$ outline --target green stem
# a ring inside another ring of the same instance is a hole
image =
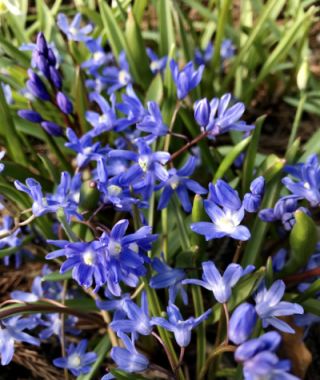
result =
[[[59,160],[60,160],[64,170],[71,172],[73,171],[71,164],[67,161],[58,145],[54,139],[53,137],[46,133],[45,135],[46,137],[47,142],[51,149],[55,154]]]
[[[59,209],[57,213],[57,216],[58,220],[62,226],[67,236],[71,242],[76,242],[79,240],[78,238],[72,230],[70,226],[67,222],[63,209]]]
[[[292,145],[296,137],[301,120],[303,112],[303,109],[307,98],[307,94],[303,91],[300,92],[300,97],[293,124],[287,147],[286,156],[287,156],[288,151]]]
[[[168,210],[169,209],[165,208],[161,211],[162,230],[162,251],[164,255],[165,261],[168,262]]]

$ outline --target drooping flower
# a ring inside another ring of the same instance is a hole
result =
[[[295,165],[289,165],[285,167],[285,171],[297,179],[296,182],[289,177],[282,178],[282,182],[293,195],[299,197],[299,199],[305,199],[309,202],[311,207],[317,207],[320,203],[320,164],[317,155],[312,155],[307,159],[306,163],[299,163]]]
[[[191,279],[183,280],[181,284],[192,284],[201,286],[213,292],[213,295],[219,303],[226,303],[230,299],[232,292],[232,288],[239,280],[243,274],[243,268],[238,264],[229,264],[222,276],[215,265],[212,261],[207,261],[202,263],[202,268],[203,272],[202,276],[202,280],[196,279]]]
[[[202,64],[199,68],[195,70],[192,62],[187,63],[180,71],[177,64],[174,60],[170,60],[170,67],[172,74],[173,79],[177,89],[177,95],[178,99],[182,100],[187,96],[190,91],[197,87],[201,80],[204,67]]]
[[[147,54],[150,59],[150,68],[153,74],[159,73],[163,72],[166,66],[168,58],[167,56],[160,58],[157,55],[151,48],[146,48]]]
[[[69,24],[68,19],[66,15],[62,13],[59,13],[57,17],[57,24],[60,30],[67,36],[68,40],[79,41],[86,41],[90,38],[88,35],[92,30],[93,29],[92,25],[88,24],[83,27],[81,27],[81,14],[77,13],[72,21],[69,26]]]
[[[71,343],[67,349],[67,355],[65,358],[61,357],[53,360],[53,362],[56,367],[68,369],[74,376],[78,376],[82,374],[85,374],[89,372],[93,363],[97,360],[97,354],[94,352],[86,352],[87,347],[88,343],[87,340],[81,340],[78,345]]]
[[[268,290],[264,287],[261,287],[258,291],[255,297],[256,306],[255,307],[257,313],[259,317],[262,321],[263,327],[271,325],[281,331],[288,333],[295,333],[294,329],[285,322],[276,317],[283,316],[287,316],[297,314],[303,314],[304,312],[303,308],[298,304],[285,301],[281,301],[282,298],[285,292],[285,283],[281,280],[276,280]]]
[[[256,323],[257,319],[257,314],[255,310],[254,306],[248,303],[241,303],[234,311],[230,319],[228,332],[228,336],[230,340],[234,343],[238,345],[243,343],[249,338],[252,333]]]
[[[246,211],[249,212],[257,212],[261,204],[264,193],[265,183],[264,177],[260,176],[259,177],[252,181],[251,185],[250,186],[250,193],[246,193],[244,196],[243,204]]]
[[[34,345],[39,346],[39,340],[30,335],[23,331],[31,326],[29,318],[21,318],[20,316],[16,316],[3,321],[0,327],[0,345],[1,365],[6,365],[10,363],[13,357],[14,351],[14,345],[15,341],[21,342],[25,342]]]
[[[118,335],[123,342],[126,348],[120,347],[113,347],[111,351],[111,356],[112,358],[120,369],[128,373],[141,372],[147,369],[149,365],[149,360],[143,355],[139,353],[136,349],[134,344],[134,340],[131,340],[127,335],[120,332]]]
[[[167,310],[168,320],[161,317],[154,317],[152,320],[152,324],[157,325],[169,331],[173,332],[175,339],[177,343],[180,347],[185,347],[189,345],[191,340],[191,333],[192,329],[196,327],[206,319],[208,318],[212,311],[211,308],[197,318],[190,317],[186,320],[184,320],[177,306],[173,304],[169,304]]]

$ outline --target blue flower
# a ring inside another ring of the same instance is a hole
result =
[[[170,62],[170,67],[172,74],[173,79],[177,89],[177,96],[179,100],[183,99],[187,96],[190,91],[197,87],[201,80],[204,67],[203,65],[196,70],[194,69],[192,61],[186,64],[180,72],[176,62],[172,59]]]
[[[151,48],[146,48],[147,54],[151,61],[150,66],[151,71],[155,74],[161,72],[159,73],[163,72],[166,66],[168,58],[169,57],[165,56],[161,58],[159,58],[156,54]]]
[[[18,235],[22,232],[19,228],[9,235],[5,237],[0,239],[0,249],[7,247],[17,247],[21,246],[22,242],[21,237],[20,239]],[[3,219],[3,224],[0,228],[0,235],[7,233],[12,229],[14,225],[14,221],[12,217],[8,215],[4,215],[2,219]],[[15,259],[15,267],[17,268],[21,265],[23,249],[19,249],[14,253]],[[10,255],[3,257],[4,265],[8,266],[10,262]]]
[[[97,354],[94,352],[86,352],[88,342],[85,340],[81,340],[77,346],[70,344],[66,351],[67,351],[67,356],[64,358],[58,358],[53,360],[53,362],[56,367],[68,369],[74,376],[78,376],[82,374],[85,374],[89,372],[93,363],[97,360]]]
[[[103,248],[106,261],[106,282],[108,290],[115,296],[120,296],[121,292],[120,281],[131,287],[136,287],[139,281],[139,277],[146,274],[145,262],[149,262],[146,254],[151,248],[153,242],[157,239],[157,235],[151,235],[151,227],[147,226],[142,227],[134,233],[126,235],[125,234],[129,224],[128,220],[119,220],[113,227],[110,233],[103,233],[100,238],[101,245]]]
[[[198,65],[205,65],[211,61],[213,54],[214,50],[213,48],[213,44],[209,42],[206,48],[202,52],[200,49],[196,48],[195,51],[195,63]]]
[[[199,113],[198,106],[199,108],[199,102],[203,102],[201,104],[207,100],[203,99],[195,103],[195,119],[201,127],[203,131],[207,131],[209,138],[214,138],[218,135],[225,133],[231,130],[243,131],[246,132],[252,130],[255,126],[246,124],[244,121],[240,120],[245,110],[244,104],[240,102],[235,103],[233,106],[229,107],[230,102],[232,97],[231,94],[226,94],[221,97],[221,99],[215,98],[212,99],[209,104],[210,108],[209,113],[209,117],[203,118],[205,117],[200,118]],[[207,120],[207,124],[203,125],[203,122]],[[206,109],[206,113],[208,112]]]
[[[96,102],[99,106],[103,114],[96,113],[98,112],[88,111],[86,113],[86,120],[93,126],[93,130],[89,132],[92,137],[95,137],[101,134],[114,128],[116,129],[117,120],[114,107],[114,102],[115,100],[113,96],[111,99],[112,103],[112,107],[110,107],[109,103],[100,95],[96,93],[90,93],[90,100]]]
[[[161,136],[165,136],[168,132],[168,127],[164,124],[160,110],[159,106],[155,101],[151,101],[147,103],[148,111],[137,125],[137,129],[147,133],[152,134],[146,138],[149,143],[154,141],[157,137]]]
[[[292,194],[302,199],[306,199],[312,207],[317,207],[320,203],[320,164],[317,155],[311,155],[304,164],[300,163],[292,166],[289,165],[285,167],[285,171],[287,172],[297,179],[299,181],[294,181],[288,177],[283,178],[282,182]]]
[[[109,150],[105,148],[101,148],[101,144],[99,142],[93,143],[93,139],[90,133],[85,134],[80,138],[78,138],[74,131],[69,127],[66,132],[67,137],[69,140],[69,142],[65,143],[65,146],[71,149],[77,153],[77,165],[80,169],[87,165],[90,161],[95,160],[102,155],[104,155]]]
[[[47,339],[53,335],[59,336],[62,340],[62,335],[64,330],[67,333],[77,335],[81,332],[75,328],[75,325],[78,320],[75,316],[69,316],[64,320],[63,331],[62,331],[62,322],[61,315],[57,313],[53,313],[45,316],[45,320],[41,320],[40,324],[45,327],[39,334],[40,339]]]
[[[168,288],[169,292],[169,302],[174,303],[178,292],[180,292],[184,304],[188,304],[188,295],[180,282],[185,279],[186,275],[183,269],[176,268],[172,268],[164,262],[158,258],[154,258],[152,261],[152,268],[158,272],[158,274],[154,275],[150,280],[149,286],[155,289]]]
[[[39,340],[24,332],[23,330],[30,327],[30,322],[29,318],[20,319],[20,316],[16,316],[3,321],[0,327],[0,345],[1,365],[6,365],[10,363],[13,357],[14,351],[14,345],[15,341],[22,342],[26,342],[33,345],[39,346]]]
[[[147,297],[144,291],[141,296],[141,308],[133,302],[126,302],[124,305],[124,311],[126,312],[128,319],[116,319],[111,322],[110,327],[119,334],[119,332],[146,335],[150,335],[152,331],[153,327],[151,318],[149,314]]]
[[[28,69],[28,73],[29,79],[26,84],[28,89],[33,96],[40,99],[44,101],[50,101],[51,99],[49,94],[45,86],[45,85],[40,77],[30,69]]]
[[[81,14],[77,13],[72,21],[69,26],[67,15],[60,13],[59,13],[57,17],[57,24],[60,30],[67,36],[68,40],[81,41],[87,41],[90,37],[87,35],[92,32],[93,27],[89,24],[83,27],[81,27]]]
[[[100,309],[110,311],[114,311],[113,320],[124,319],[126,318],[127,303],[134,303],[131,299],[130,294],[126,293],[119,298],[111,299],[103,301],[99,300],[96,301],[97,307]]]
[[[236,308],[233,313],[230,319],[228,333],[229,339],[234,343],[238,345],[246,341],[252,333],[256,323],[257,319],[257,314],[255,310],[254,306],[248,303],[243,303]]]
[[[185,347],[189,345],[191,340],[191,333],[192,329],[196,327],[206,319],[208,318],[212,311],[211,309],[208,310],[200,316],[196,318],[191,317],[186,320],[184,320],[177,306],[171,303],[167,308],[168,320],[160,317],[154,317],[152,320],[152,324],[160,326],[169,331],[173,332],[175,339],[177,343],[180,347]]]
[[[156,180],[164,181],[168,179],[169,175],[167,171],[163,165],[170,159],[170,153],[161,151],[155,152],[142,140],[140,138],[136,143],[138,149],[138,153],[131,151],[121,150],[119,149],[110,151],[108,155],[111,158],[120,158],[129,160],[135,162],[125,173],[121,174],[119,180],[120,184],[129,185],[136,185],[135,189],[140,190],[147,199],[151,194]]]
[[[49,240],[48,243],[61,248],[46,255],[46,259],[52,259],[63,256],[67,258],[60,268],[60,272],[64,273],[72,269],[72,276],[78,283],[78,284],[87,288],[91,286],[95,282],[97,289],[104,284],[106,280],[106,259],[100,241],[95,241],[83,243],[81,242],[71,243],[67,241],[57,241]]]
[[[230,299],[232,292],[232,288],[239,280],[243,274],[243,268],[238,264],[230,264],[226,269],[222,277],[218,270],[213,261],[202,262],[202,268],[203,272],[202,276],[202,280],[194,279],[190,279],[182,281],[182,284],[190,284],[199,285],[213,292],[215,299],[220,303],[226,303]]]
[[[219,207],[214,203],[206,200],[204,202],[204,207],[206,212],[212,221],[212,223],[208,222],[199,222],[191,224],[190,227],[192,231],[205,236],[206,240],[221,238],[227,236],[236,239],[244,241],[249,239],[251,235],[247,227],[239,225],[244,217],[244,208],[242,207],[238,210],[234,210],[225,208],[223,209]]]
[[[2,90],[4,94],[5,99],[7,104],[9,104],[9,105],[13,103],[12,91],[10,85],[2,82],[0,84],[2,88]]]
[[[228,39],[225,39],[222,41],[220,53],[223,60],[226,60],[232,58],[235,54],[235,47],[233,44],[232,40]]]
[[[170,177],[160,185],[163,186],[163,190],[161,196],[159,200],[158,209],[163,209],[167,206],[174,192],[176,192],[183,208],[185,212],[191,212],[192,206],[189,198],[188,191],[189,190],[196,194],[204,194],[208,191],[195,181],[187,177],[192,175],[195,169],[197,159],[193,156],[191,156],[182,168],[177,170],[178,169],[173,168],[168,171]]]
[[[102,46],[102,38],[101,36],[97,39],[90,39],[86,41],[87,48],[89,49],[92,55],[91,58],[90,58],[81,64],[81,67],[88,70],[89,74],[93,75],[97,75],[97,70],[102,66],[108,63],[111,63],[114,59],[113,55],[111,52],[106,54]]]
[[[279,346],[281,339],[280,335],[276,332],[272,331],[260,336],[259,338],[253,339],[246,342],[239,346],[235,352],[235,359],[243,364],[243,372],[245,380],[262,379],[267,378],[271,380],[298,380],[298,378],[286,372],[290,371],[290,363],[286,360],[279,360],[274,352]]]
[[[252,181],[250,188],[251,192],[244,195],[244,198],[243,203],[244,207],[247,212],[257,212],[261,204],[264,193],[265,186],[265,182],[264,178],[261,176]]]
[[[103,74],[107,84],[112,86],[108,88],[108,94],[111,94],[116,91],[122,88],[127,86],[128,84],[132,83],[132,80],[129,69],[129,65],[127,61],[126,56],[123,50],[119,55],[119,68],[115,66],[108,67],[103,70]]]
[[[6,153],[5,151],[0,151],[0,161],[2,160]],[[0,173],[4,170],[5,166],[4,164],[0,162]]]
[[[281,280],[276,280],[268,290],[264,287],[260,288],[255,297],[256,306],[255,308],[257,313],[259,317],[262,321],[264,327],[271,325],[281,331],[288,333],[293,333],[295,332],[287,323],[281,320],[276,317],[283,316],[287,316],[297,314],[303,314],[304,312],[303,308],[299,305],[295,303],[285,302],[287,301],[281,301],[285,291],[285,283]]]
[[[111,351],[111,356],[119,368],[124,371],[130,373],[143,371],[147,369],[149,365],[149,360],[143,355],[139,353],[136,349],[134,344],[134,340],[130,340],[130,339],[126,334],[119,333],[118,335],[124,343],[125,348],[119,347],[113,347]]]
[[[299,207],[298,203],[299,197],[297,196],[291,195],[289,196],[284,196],[278,200],[273,208],[264,209],[259,212],[259,218],[265,222],[270,222],[281,221],[283,226],[286,231],[290,231],[295,223],[295,211],[299,210],[309,214],[309,211],[303,207]]]

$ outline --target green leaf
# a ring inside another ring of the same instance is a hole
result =
[[[139,78],[139,82],[145,89],[150,82],[152,78],[152,74],[150,70],[149,63],[149,59],[146,53],[146,50],[142,36],[140,28],[132,12],[128,12],[128,18],[126,24],[126,30],[125,34],[128,48],[132,62],[136,68]]]
[[[319,154],[320,152],[320,129],[316,131],[306,143],[304,146],[304,152],[302,156],[300,157],[299,162],[305,162],[308,157],[312,154]]]
[[[301,304],[304,309],[304,312],[313,314],[317,316],[320,316],[320,301],[315,299],[308,299]]]
[[[317,228],[312,218],[307,215],[301,210],[298,210],[294,213],[296,222],[291,231],[290,236],[290,247],[291,247],[289,260],[287,262],[281,274],[283,276],[295,273],[302,267],[306,265],[311,255],[314,253],[318,239],[317,232]]]
[[[21,163],[22,165],[26,165],[27,162],[25,157],[23,148],[18,134],[16,130],[15,125],[5,98],[2,86],[0,86],[0,134],[4,136],[6,140],[6,146],[8,149],[9,155],[17,162]]]
[[[213,181],[214,182],[223,177],[223,176],[226,172],[232,165],[237,157],[241,154],[248,145],[250,142],[252,138],[252,136],[250,136],[245,139],[232,148],[230,152],[226,155],[220,164],[214,176]]]
[[[77,67],[76,72],[75,84],[74,88],[75,106],[75,110],[78,117],[82,132],[84,133],[89,131],[91,128],[89,124],[86,119],[85,115],[86,111],[89,107],[89,102],[87,96],[87,90],[85,86],[84,85],[84,81],[83,74],[80,68],[81,67]]]
[[[42,277],[42,281],[58,281],[70,279],[72,278],[72,270],[69,271],[62,274],[58,271],[57,271],[50,273],[49,274]]]
[[[102,337],[102,338],[96,346],[93,351],[97,354],[97,358],[91,367],[89,372],[86,374],[81,375],[77,377],[77,380],[89,380],[93,379],[104,360],[108,351],[110,350],[111,346],[110,340],[108,335],[107,334]]]
[[[30,64],[30,61],[27,55],[19,50],[4,38],[0,36],[0,46],[4,51],[7,55],[17,62],[20,65],[26,68],[28,68]]]
[[[146,7],[147,7],[148,4],[148,0],[138,0],[134,1],[133,9],[133,13],[138,24],[140,24]]]
[[[163,84],[162,77],[160,73],[158,73],[154,78],[151,83],[146,93],[146,101],[154,101],[158,103],[159,104],[161,104],[163,97]]]
[[[146,377],[141,376],[136,374],[132,374],[116,369],[112,369],[111,372],[115,377],[118,380],[146,380]]]
[[[249,190],[250,184],[253,178],[254,169],[256,160],[256,156],[260,137],[262,126],[265,120],[266,116],[265,114],[257,119],[250,144],[247,151],[243,166],[243,171],[242,188],[243,194]]]
[[[157,2],[158,7],[157,7],[160,36],[160,55],[163,56],[168,55],[171,48],[175,43],[173,22],[172,17],[171,0],[162,0]]]

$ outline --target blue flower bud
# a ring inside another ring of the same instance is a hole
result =
[[[34,123],[41,123],[43,120],[41,116],[38,112],[31,110],[19,110],[18,113],[19,116],[24,119]]]
[[[194,104],[194,117],[197,123],[202,127],[204,127],[208,124],[209,120],[210,112],[210,106],[208,100],[205,98],[198,101]]]
[[[50,100],[50,96],[44,84],[38,75],[33,72],[33,71],[29,69],[28,74],[30,79],[27,83],[27,87],[32,94],[36,97],[40,98],[41,100],[48,101]]]
[[[41,125],[46,132],[50,135],[55,136],[61,136],[63,133],[63,131],[61,127],[54,123],[49,121],[43,121],[41,124]]]
[[[49,64],[48,60],[43,54],[39,53],[36,53],[32,56],[34,56],[35,62],[37,67],[43,74],[46,78],[50,79],[49,74]]]
[[[50,65],[55,67],[57,63],[57,60],[55,55],[52,49],[50,47],[48,50],[48,61]]]
[[[249,193],[245,194],[243,204],[243,205],[246,211],[249,212],[254,213],[252,212],[257,212],[260,206],[261,202],[262,199],[260,195],[256,195]]]
[[[73,110],[73,107],[71,102],[62,92],[58,92],[56,97],[56,101],[61,111],[66,114],[71,114]]]
[[[236,308],[232,315],[230,319],[229,326],[229,339],[234,343],[238,345],[243,343],[249,338],[252,333],[256,323],[257,319],[257,314],[255,310],[254,306],[248,303],[243,303]]]
[[[48,53],[48,48],[46,40],[43,33],[41,32],[39,33],[38,33],[36,41],[37,49],[38,51],[46,57]]]
[[[60,90],[62,86],[62,79],[60,74],[56,68],[52,66],[50,66],[49,69],[49,74],[50,80],[57,89]]]
[[[251,189],[252,194],[257,195],[263,196],[265,188],[265,180],[261,175],[254,180],[252,182],[250,186],[250,191]]]

